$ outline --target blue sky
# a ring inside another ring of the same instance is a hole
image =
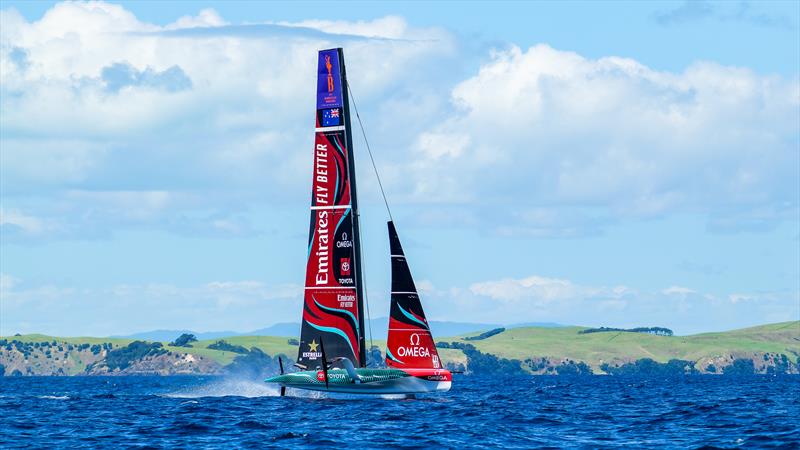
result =
[[[684,334],[800,318],[800,5],[796,2],[658,2],[448,3],[347,3],[332,9],[328,3],[182,2],[63,3],[3,1],[0,42],[0,334],[26,332],[108,335],[160,328],[251,330],[278,322],[299,320],[311,161],[315,50],[343,45],[350,78],[400,232],[430,319],[508,323],[538,321],[611,326],[666,326]],[[383,205],[361,141],[355,140],[372,316],[386,316],[389,272]]]

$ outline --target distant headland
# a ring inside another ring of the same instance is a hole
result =
[[[800,374],[800,320],[722,332],[674,336],[668,328],[656,327],[625,329],[604,327],[594,328],[571,326],[523,326],[509,329],[498,327],[437,339],[440,356],[449,368],[475,374],[586,375],[596,374],[619,375],[689,375]],[[284,336],[230,335],[199,340],[192,333],[182,333],[169,339],[151,340],[132,338],[59,337],[33,334],[0,337],[0,376],[138,375],[229,374],[258,377],[277,372],[279,355],[289,364],[297,354],[297,339]],[[375,341],[368,358],[373,365],[383,364],[385,341]]]

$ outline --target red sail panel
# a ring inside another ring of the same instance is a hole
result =
[[[358,277],[356,268],[355,253],[358,238],[354,232],[349,153],[347,146],[345,113],[339,50],[334,49],[319,52],[316,129],[313,153],[311,214],[302,324],[298,363],[309,368],[321,366],[321,346],[324,345],[327,358],[346,357],[357,365],[361,354],[357,289]]]
[[[388,222],[392,268],[392,288],[389,327],[387,342],[386,362],[388,366],[402,368],[428,368],[439,369],[444,366],[440,359],[423,310],[412,276],[393,223]]]

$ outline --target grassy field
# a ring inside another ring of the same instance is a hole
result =
[[[605,362],[631,361],[643,358],[649,358],[661,362],[676,359],[697,361],[701,359],[741,353],[764,352],[800,355],[800,321],[794,321],[723,332],[671,337],[627,332],[610,332],[579,334],[583,327],[544,328],[530,327],[511,329],[484,340],[472,341],[463,340],[469,335],[437,339],[437,341],[470,343],[484,353],[490,353],[500,357],[518,359],[546,357],[586,362],[596,369]],[[248,348],[256,347],[270,355],[284,354],[294,359],[297,353],[297,346],[289,345],[286,337],[258,336],[238,336],[223,338],[226,342]],[[36,334],[4,337],[29,342],[57,341],[78,344],[84,343],[97,344],[109,342],[115,347],[128,345],[132,339],[80,337],[63,338]],[[184,352],[209,358],[223,365],[229,364],[238,354],[206,348],[219,339],[194,342],[191,348],[165,346],[168,350],[180,353]],[[467,357],[458,349],[439,349],[440,355],[444,362],[465,363]],[[383,350],[385,346],[384,340],[373,343]]]
[[[459,341],[472,344],[482,352],[522,360],[533,357],[567,358],[578,361],[584,361],[596,368],[606,361],[626,361],[649,358],[663,363],[671,359],[698,360],[702,358],[749,352],[764,352],[800,355],[800,321],[793,321],[725,332],[700,334],[687,336],[659,336],[640,333],[610,332],[579,334],[583,327],[545,328],[529,327],[511,329],[484,340],[474,341],[465,341],[463,336],[453,339],[440,339],[440,341]]]

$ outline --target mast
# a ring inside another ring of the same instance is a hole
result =
[[[348,166],[351,194],[353,239],[354,251],[354,265],[356,281],[356,292],[358,308],[359,343],[361,350],[358,363],[359,367],[366,367],[366,356],[367,352],[365,339],[364,306],[362,259],[361,248],[360,217],[357,198],[357,192],[355,162],[352,140],[349,100],[349,93],[343,49],[337,48],[340,64],[340,71],[342,83],[342,90],[345,127],[346,147],[348,154]]]

